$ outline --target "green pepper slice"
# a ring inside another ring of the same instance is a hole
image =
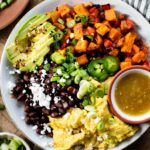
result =
[[[119,63],[116,57],[112,56],[107,56],[103,58],[103,62],[104,70],[105,70],[111,75],[112,75],[117,71],[119,70]]]
[[[87,68],[90,75],[97,78],[99,77],[101,72],[102,72],[103,68],[103,60],[101,59],[96,59],[98,60],[93,60],[89,63],[88,68]]]

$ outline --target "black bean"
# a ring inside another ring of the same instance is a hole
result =
[[[51,104],[50,109],[52,111],[58,110],[57,109],[57,107],[53,104]]]
[[[36,117],[37,115],[37,113],[35,112],[30,112],[32,113],[28,113],[27,116],[32,117]]]
[[[64,92],[61,92],[60,95],[63,96],[68,97],[68,93]]]
[[[52,88],[56,89],[57,87],[57,83],[53,83],[51,84]]]
[[[55,102],[55,106],[59,108],[62,108],[63,106],[62,102],[60,101],[56,103]]]
[[[70,85],[67,89],[67,91],[71,94],[76,95],[77,93],[77,89],[71,86]]]
[[[59,113],[62,115],[66,113],[66,111],[62,108],[58,108]]]
[[[44,92],[46,93],[44,94],[48,94],[51,93],[51,88],[50,87],[46,87]]]
[[[30,77],[29,73],[25,73],[23,76],[24,81],[29,82],[30,81]]]
[[[28,124],[32,124],[32,122],[30,118],[29,117],[25,117],[25,122]]]
[[[26,99],[26,95],[22,93],[20,93],[17,98],[18,101],[24,101]]]
[[[43,114],[48,115],[50,114],[50,110],[49,110],[45,108],[43,108],[42,111]]]
[[[31,111],[31,107],[29,106],[25,106],[24,109],[25,112],[28,113]]]
[[[68,103],[70,107],[71,105],[71,107],[75,105],[74,101],[69,100]]]
[[[13,90],[14,93],[21,93],[23,91],[23,87],[19,85],[18,85],[14,87]]]
[[[54,118],[59,116],[58,112],[52,112],[51,114],[51,118],[52,116]]]
[[[36,133],[41,134],[42,129],[38,128],[36,129]]]
[[[46,78],[44,82],[47,86],[50,82],[50,78]]]
[[[44,116],[41,117],[41,122],[44,123],[48,123],[49,121],[48,117]]]
[[[61,104],[63,104],[63,108],[66,109],[70,106],[69,105],[68,102],[65,101]]]

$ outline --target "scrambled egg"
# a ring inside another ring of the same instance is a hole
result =
[[[104,96],[103,98],[97,98],[94,106],[88,105],[90,106],[86,106],[84,109],[76,108],[71,108],[63,117],[57,118],[53,118],[49,117],[50,121],[50,125],[53,129],[53,134],[54,146],[56,150],[71,150],[74,145],[78,145],[83,144],[84,146],[84,150],[91,150],[92,148],[96,148],[100,150],[104,150],[108,148],[114,147],[120,142],[129,137],[130,137],[135,134],[138,129],[137,127],[126,124],[116,117],[111,114],[108,108],[108,104],[107,102],[108,96]]]

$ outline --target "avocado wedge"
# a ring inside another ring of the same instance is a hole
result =
[[[36,66],[37,66],[41,65],[44,59],[44,57],[50,50],[50,46],[54,41],[52,36],[55,32],[55,28],[57,28],[51,24],[51,23],[47,21],[49,18],[48,16],[44,15],[37,15],[28,20],[21,28],[18,32],[16,36],[15,41],[8,46],[6,50],[8,59],[13,65],[13,66],[17,68],[21,71],[29,71],[29,72],[34,70]]]

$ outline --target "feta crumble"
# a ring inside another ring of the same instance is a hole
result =
[[[10,91],[11,94],[13,89],[16,85],[16,84],[11,81],[9,81],[8,84],[8,88]]]
[[[67,120],[70,115],[70,113],[68,111],[64,116],[65,120],[66,118]]]

